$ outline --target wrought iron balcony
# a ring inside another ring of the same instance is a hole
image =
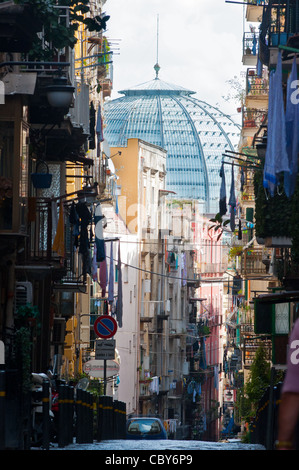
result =
[[[255,32],[245,32],[243,38],[243,65],[255,66],[257,64],[258,50],[258,42],[259,34]]]
[[[248,68],[246,75],[246,93],[245,104],[247,108],[260,109],[267,109],[268,105],[268,101],[269,83],[268,79],[264,77],[257,74],[256,69]]]
[[[270,264],[271,256],[271,250],[268,248],[256,248],[258,247],[251,248],[249,247],[248,249],[243,251],[241,258],[240,270],[240,274],[244,276],[249,275],[256,275],[254,274],[262,275],[266,275]]]
[[[56,209],[50,199],[44,199],[32,198],[29,222],[29,237],[27,253],[27,264],[48,265],[52,266],[53,272],[53,278],[55,282],[55,288],[65,290],[85,292],[86,284],[86,264],[83,256],[79,254],[75,244],[75,238],[72,226],[69,219],[70,211],[70,204],[64,204],[63,223],[63,227],[57,239],[59,248],[54,249],[53,244],[56,236],[61,228],[54,229],[54,220],[57,218]]]

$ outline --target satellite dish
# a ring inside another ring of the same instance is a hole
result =
[[[77,388],[83,390],[87,390],[89,383],[89,379],[87,378],[83,378],[81,379],[80,379],[77,385]]]
[[[108,142],[105,138],[102,143],[102,150],[105,154],[107,158],[109,158],[111,154],[110,152],[110,148],[108,144]]]

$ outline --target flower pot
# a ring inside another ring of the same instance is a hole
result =
[[[35,173],[31,173],[31,177],[32,183],[35,188],[38,188],[43,189],[48,188],[51,186],[52,178],[52,174],[49,173],[49,169],[47,164],[45,161],[41,161],[37,163],[36,167],[36,171]],[[37,171],[40,164],[43,164],[46,172],[39,172]]]

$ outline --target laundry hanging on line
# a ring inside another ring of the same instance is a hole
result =
[[[289,172],[289,167],[288,156],[286,146],[286,126],[282,84],[282,57],[280,51],[278,55],[276,71],[270,73],[269,88],[268,121],[267,144],[263,177],[263,187],[269,190],[270,196],[274,196],[275,190],[279,185],[279,173]]]

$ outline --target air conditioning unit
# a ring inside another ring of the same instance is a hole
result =
[[[30,282],[25,281],[23,282],[16,282],[15,291],[15,311],[17,311],[19,307],[27,304],[27,303],[31,304],[33,301],[33,290],[32,283]]]
[[[66,322],[64,318],[56,318],[54,317],[53,329],[52,340],[52,344],[64,344],[65,338],[65,336]]]

